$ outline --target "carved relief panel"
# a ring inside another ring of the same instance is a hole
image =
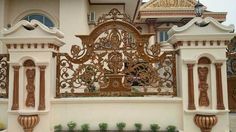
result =
[[[209,82],[210,78],[209,76],[210,72],[210,66],[211,62],[207,57],[203,57],[199,59],[198,64],[198,70],[197,68],[198,74],[198,90],[199,92],[198,103],[200,107],[206,107],[210,106],[210,101],[209,97],[210,93],[210,86]]]
[[[35,69],[35,65],[33,61],[31,60],[26,60],[23,65],[24,65],[25,69],[26,82],[25,87],[26,93],[26,97],[25,106],[28,107],[35,107],[35,73],[36,73]]]
[[[207,67],[198,67],[198,71],[199,83],[198,87],[199,89],[199,106],[209,106],[208,90],[208,86],[209,87],[207,82],[207,78],[208,72],[209,72]]]

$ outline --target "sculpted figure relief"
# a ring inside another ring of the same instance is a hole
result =
[[[28,107],[35,107],[35,86],[34,82],[35,78],[35,69],[27,69],[26,71],[27,83],[26,88],[27,92],[26,105]]]
[[[199,87],[198,85],[200,93],[199,98],[199,106],[209,106],[209,100],[207,91],[208,89],[207,77],[208,73],[208,68],[206,67],[199,67],[198,69],[199,83]]]

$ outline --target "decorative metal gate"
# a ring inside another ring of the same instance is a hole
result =
[[[116,9],[112,9],[108,14],[104,15],[98,19],[98,24],[92,32],[88,35],[77,35],[82,41],[82,45],[74,45],[71,47],[70,54],[66,53],[59,53],[55,55],[57,58],[57,76],[56,97],[94,96],[133,96],[156,95],[163,95],[176,96],[176,76],[175,51],[162,51],[160,44],[149,44],[149,37],[154,34],[141,34],[136,28],[127,15],[121,13]]]
[[[231,112],[236,112],[236,37],[233,39],[232,39],[231,43],[229,45],[227,55],[228,59],[227,64],[227,70],[228,82],[227,80],[228,84],[228,96],[229,108]]]
[[[8,89],[9,73],[9,65],[7,61],[9,60],[9,55],[7,54],[0,54],[0,98],[8,98]]]

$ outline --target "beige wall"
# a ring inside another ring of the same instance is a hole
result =
[[[124,10],[124,5],[90,5],[90,11],[94,11],[96,14],[96,20],[101,16],[104,14],[108,13],[111,9],[115,8],[119,10],[119,11],[123,13],[125,9]]]
[[[89,28],[87,20],[87,15],[89,11],[89,7],[88,2],[87,0],[72,0],[68,1],[64,0],[60,0],[60,30],[65,34],[65,38],[63,40],[66,44],[61,48],[61,52],[69,52],[71,47],[71,45],[80,44],[81,44],[81,40],[80,39],[75,37],[76,34],[89,34]]]
[[[7,127],[8,115],[7,111],[8,113],[8,100],[6,99],[0,99],[0,123],[3,123],[5,127]]]
[[[0,32],[5,26],[6,28],[6,22],[7,14],[7,10],[6,10],[8,6],[8,1],[6,0],[0,0]],[[1,41],[0,42],[0,54],[2,54],[7,53],[6,48],[7,47],[3,45]],[[2,37],[3,36],[1,32],[0,33],[0,37]]]
[[[55,125],[61,124],[65,128],[67,128],[66,124],[70,121],[74,121],[78,124],[77,128],[80,129],[80,125],[86,123],[90,124],[90,130],[98,130],[98,124],[102,122],[108,123],[109,130],[117,130],[116,123],[121,122],[125,122],[126,124],[125,130],[134,130],[134,123],[143,123],[143,130],[150,130],[149,124],[158,123],[163,131],[168,125],[175,125],[181,131],[183,126],[182,122],[183,118],[182,102],[182,98],[148,97],[91,97],[88,98],[78,98],[56,99],[52,100],[52,109],[51,128]]]
[[[58,23],[59,17],[59,0],[22,0],[9,0],[8,6],[8,10],[9,14],[7,18],[7,23],[14,25],[16,23],[26,15],[32,13],[37,13],[35,12],[43,13],[47,16],[54,21],[55,25],[57,25],[58,27],[59,21]]]

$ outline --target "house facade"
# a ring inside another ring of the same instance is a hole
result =
[[[42,132],[49,132],[54,131],[54,126],[60,124],[65,128],[68,121],[75,121],[79,125],[89,122],[91,130],[96,130],[100,122],[107,122],[110,130],[116,130],[116,122],[127,122],[126,130],[134,130],[133,123],[143,123],[143,130],[149,130],[149,124],[158,123],[163,130],[169,125],[175,125],[179,131],[190,132],[224,132],[235,131],[235,113],[229,113],[235,110],[234,90],[233,86],[228,97],[227,80],[227,67],[231,64],[234,68],[234,49],[226,53],[226,48],[232,46],[234,35],[234,27],[222,25],[226,18],[227,12],[214,12],[206,10],[200,18],[195,16],[195,7],[197,0],[154,0],[144,3],[140,0],[41,0],[0,0],[0,26],[1,30],[0,37],[0,76],[0,120],[6,127],[8,132]],[[229,78],[234,79],[234,70]],[[227,57],[231,57],[231,61],[227,61]]]

